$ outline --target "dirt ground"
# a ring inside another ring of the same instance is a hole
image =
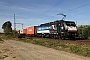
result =
[[[0,43],[0,60],[90,60],[90,58],[76,55],[74,54],[62,51],[54,50],[56,49],[48,48],[43,46],[35,45],[30,43],[20,42],[22,41],[8,40],[4,40],[4,42]]]

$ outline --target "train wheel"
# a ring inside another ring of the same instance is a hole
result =
[[[58,36],[59,39],[61,39],[61,36]]]
[[[60,37],[63,41],[65,38],[65,36],[61,35]]]
[[[42,38],[44,38],[44,35],[42,35]]]
[[[50,35],[50,38],[53,38],[53,35]]]
[[[55,40],[56,38],[56,36],[54,35]]]

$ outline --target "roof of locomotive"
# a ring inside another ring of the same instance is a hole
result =
[[[51,25],[55,25],[53,24],[63,22],[72,23],[76,23],[74,21],[70,21],[60,20],[55,20],[57,21],[45,23],[40,25],[40,26]]]

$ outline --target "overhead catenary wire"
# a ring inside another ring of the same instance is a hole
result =
[[[39,14],[40,18],[43,14],[45,14],[54,8],[58,5],[62,3],[64,0],[61,0],[61,1],[49,9],[41,14],[40,16]]]
[[[84,14],[90,13],[90,11],[86,11],[88,12],[78,13],[80,14],[69,16],[71,17],[78,16]]]
[[[68,10],[62,13],[70,12],[77,9],[82,8],[86,6],[90,5],[90,3],[86,3],[88,4],[85,4],[81,6]],[[76,15],[72,15],[71,17],[72,17],[84,14],[89,13],[90,13],[90,11],[85,12],[81,13],[80,13]]]
[[[90,13],[90,11],[88,11],[83,13],[77,14],[80,15]]]
[[[64,13],[71,12],[71,11],[79,9],[84,7],[90,5],[90,3],[88,3],[83,5],[82,5],[75,8],[73,8],[69,10],[62,12],[59,13]],[[48,10],[43,13],[45,14],[51,10],[64,1],[65,0],[61,0],[61,1]],[[76,16],[88,13],[90,12],[89,10],[88,12],[86,12],[75,15]],[[53,16],[57,16],[55,15],[57,14],[53,15]],[[48,19],[47,17],[46,19]],[[51,15],[51,17],[52,17],[52,16]],[[72,17],[73,17],[73,16],[72,15]]]
[[[90,5],[90,3],[88,3],[83,5],[82,5],[72,9],[62,12],[63,13],[70,12],[77,9],[82,8],[86,6]],[[64,1],[63,0],[61,1],[56,5],[50,9],[46,11],[46,13],[50,10],[56,6],[60,3]],[[83,14],[82,12],[81,14]],[[54,14],[53,16],[55,16]],[[85,13],[86,13],[86,12],[85,11]],[[79,15],[80,15],[80,14],[79,13]],[[46,17],[46,19],[47,19],[47,18]]]
[[[56,7],[56,6],[60,4],[65,0],[61,0],[60,2],[55,5],[45,12],[46,13]]]
[[[90,5],[90,3],[84,5],[71,9],[64,12],[62,13],[64,13],[74,10],[84,7]]]
[[[88,3],[83,5],[82,5],[72,9],[62,12],[63,13],[70,12],[77,9],[82,8],[86,6],[90,5],[90,3]],[[82,13],[76,15],[76,16],[84,14],[89,13],[90,11]]]

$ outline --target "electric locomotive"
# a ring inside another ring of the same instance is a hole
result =
[[[66,21],[62,20],[58,20],[56,21],[43,24],[41,24],[41,25],[37,27],[37,35],[41,37],[45,37],[58,38],[64,39],[67,38],[75,38],[77,35],[77,29],[76,25],[74,21]]]

